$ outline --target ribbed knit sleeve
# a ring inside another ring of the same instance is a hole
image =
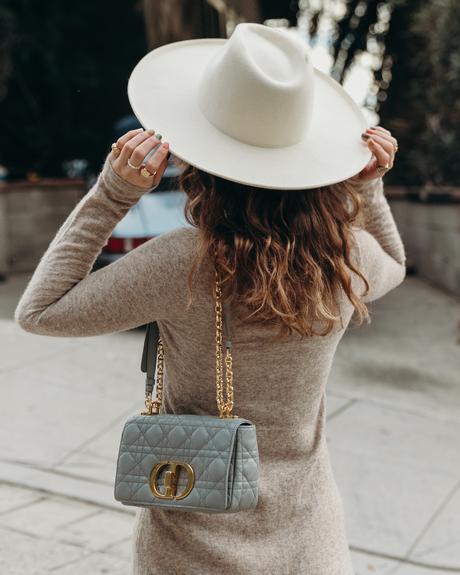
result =
[[[384,186],[382,177],[365,182],[353,184],[360,194],[362,201],[361,213],[362,229],[357,231],[357,238],[360,268],[369,281],[370,287],[368,295],[364,297],[364,301],[372,301],[384,295],[403,281],[406,273],[405,263],[406,259],[404,246],[390,207],[384,193]]]
[[[174,259],[178,245],[181,228],[149,240],[106,267],[91,272],[93,264],[118,223],[147,190],[124,181],[113,169],[108,157],[95,184],[79,202],[58,230],[35,270],[15,310],[14,319],[24,330],[38,334],[56,336],[87,336],[125,330],[168,316],[179,308],[175,299],[182,288],[178,264]]]
[[[399,264],[405,264],[406,259],[404,247],[392,213],[389,205],[384,193],[384,186],[382,178],[378,178],[361,185],[358,188],[363,201],[362,208],[364,227],[369,233],[375,237],[384,250],[396,260]]]

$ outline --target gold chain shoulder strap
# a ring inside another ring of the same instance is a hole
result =
[[[216,268],[215,277],[215,317],[216,333],[215,337],[216,347],[216,399],[220,418],[235,418],[239,416],[232,414],[234,402],[233,383],[232,356],[231,345],[230,341],[226,341],[225,366],[225,399],[224,395],[223,368],[223,337],[222,304],[221,300],[222,292],[220,277]],[[164,353],[163,343],[160,336],[158,340],[157,352],[155,392],[155,400],[152,396],[152,392],[147,392],[145,398],[145,403],[146,411],[141,412],[144,415],[152,415],[159,414],[163,398]]]
[[[239,417],[236,415],[232,415],[232,411],[234,404],[233,381],[232,358],[231,346],[230,341],[226,342],[225,366],[226,376],[226,399],[224,399],[223,370],[222,354],[223,344],[222,301],[221,300],[222,292],[220,278],[216,269],[215,294],[216,337],[216,397],[220,418],[226,418]]]

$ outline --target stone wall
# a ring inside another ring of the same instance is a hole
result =
[[[0,184],[0,275],[18,272],[29,272],[33,270],[54,236],[58,228],[88,189],[83,180],[45,180],[37,183],[21,182]],[[405,244],[409,263],[419,275],[455,294],[460,295],[460,192],[457,188],[443,194],[439,191],[427,194],[416,190],[387,187],[386,193]]]
[[[56,233],[58,228],[86,192],[86,187],[83,180],[44,180],[36,183],[24,182],[0,183],[0,274],[7,275],[11,273],[32,271],[35,267]]]
[[[460,192],[443,195],[439,193],[426,195],[419,193],[393,194],[391,189],[387,189],[387,193],[393,213],[405,245],[409,264],[417,274],[442,288],[460,296],[460,198],[456,195]]]

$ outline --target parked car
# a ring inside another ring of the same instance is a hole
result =
[[[149,239],[179,227],[191,226],[184,218],[185,193],[179,190],[177,186],[177,178],[180,174],[180,170],[173,162],[171,157],[159,185],[154,191],[145,193],[116,226],[106,245],[96,260],[92,270],[95,270],[111,263]]]

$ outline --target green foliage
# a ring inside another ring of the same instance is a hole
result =
[[[373,29],[378,20],[378,7],[381,3],[380,0],[368,0],[364,3],[363,0],[346,0],[345,5],[346,9],[343,18],[337,22],[332,49],[333,53],[334,63],[331,74],[338,82],[343,83],[347,72],[354,60],[355,56],[362,52],[366,51],[368,39],[376,36]]]
[[[0,85],[4,86],[6,93],[0,104],[0,128],[2,136],[0,148],[0,162],[8,167],[13,176],[22,176],[31,169],[44,176],[60,176],[63,161],[74,158],[88,159],[92,168],[97,170],[111,140],[114,121],[131,111],[125,89],[132,66],[146,51],[143,16],[141,11],[136,10],[134,0],[82,0],[75,2],[24,0],[2,0],[2,13],[9,13],[7,21],[0,15],[0,29],[5,21],[11,30],[14,21],[7,65],[0,60]]]
[[[390,31],[386,40],[386,57],[392,57],[392,78],[386,100],[379,109],[381,123],[388,126],[399,140],[400,150],[395,168],[388,174],[388,182],[410,185],[460,185],[460,166],[457,160],[460,147],[460,45],[458,41],[460,34],[460,3],[456,0],[435,0],[431,2],[407,0],[398,5],[394,10]]]
[[[381,69],[375,72],[375,79],[380,89],[378,95],[379,102],[376,110],[380,117],[380,124],[389,129],[398,140],[399,150],[394,168],[384,177],[389,184],[418,185],[425,183],[424,176],[421,171],[421,163],[420,156],[426,156],[421,138],[424,123],[425,103],[414,93],[429,82],[425,65],[420,66],[415,60],[418,59],[424,62],[426,58],[426,40],[414,33],[411,27],[416,13],[425,0],[399,0],[393,7],[390,27],[385,37],[385,48]],[[382,85],[385,73],[390,75],[389,86]]]
[[[420,138],[422,145],[418,165],[423,181],[432,183],[456,185],[460,184],[460,164],[458,160],[460,144],[460,4],[457,0],[434,0],[429,3],[425,3],[415,16],[412,26],[413,35],[426,39],[426,51],[418,53],[415,58],[415,66],[424,71],[425,82],[413,86],[412,90],[413,96],[423,105],[424,126],[420,133]]]
[[[460,164],[457,160],[460,140],[460,2],[456,0],[346,0],[344,17],[337,23],[332,50],[334,59],[333,76],[342,83],[356,55],[366,48],[366,43],[372,38],[384,46],[381,66],[374,74],[377,93],[376,111],[380,117],[379,123],[390,129],[399,140],[400,148],[395,166],[385,178],[390,183],[413,185],[433,184],[438,185],[460,185]],[[386,4],[391,13],[390,24],[384,32],[374,33],[375,25],[378,21],[378,10]]]

